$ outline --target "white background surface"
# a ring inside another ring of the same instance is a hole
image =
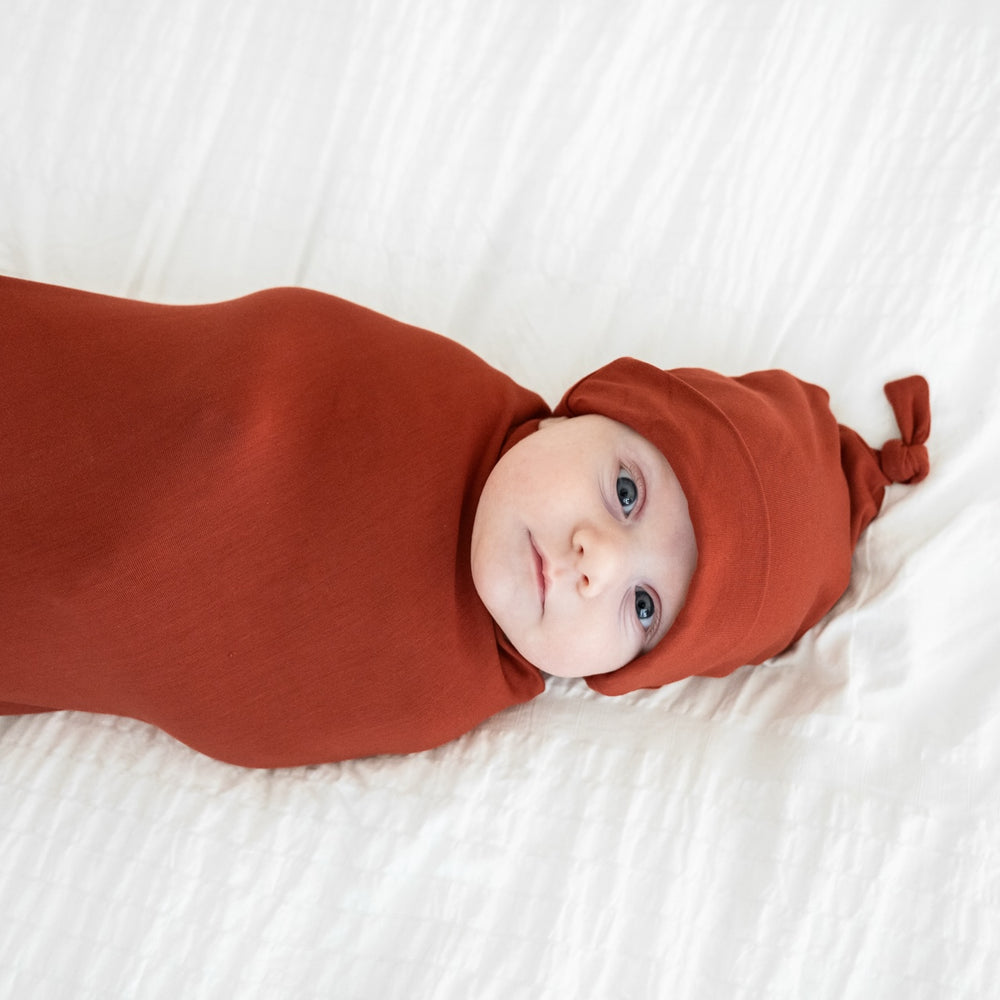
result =
[[[210,301],[275,284],[308,284],[455,337],[554,402],[571,381],[620,353],[732,372],[779,365],[830,388],[837,414],[878,445],[895,430],[880,384],[922,370],[933,385],[932,477],[916,489],[895,489],[856,553],[854,583],[832,616],[783,659],[733,676],[606,700],[569,681],[436,752],[269,773],[215,764],[137,722],[72,714],[0,720],[0,996],[15,998],[710,998],[987,998],[1000,980],[1000,392],[1000,7],[992,3],[663,0],[345,2],[245,0],[0,0],[0,272],[158,301]]]

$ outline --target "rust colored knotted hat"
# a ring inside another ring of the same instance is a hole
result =
[[[698,547],[698,561],[682,608],[666,635],[653,649],[611,673],[586,678],[592,689],[611,696],[659,686],[693,675],[722,676],[745,664],[756,664],[788,648],[828,612],[848,586],[853,549],[863,528],[878,514],[887,484],[920,482],[930,469],[925,443],[930,431],[929,389],[924,377],[914,375],[884,386],[902,435],[876,451],[853,430],[839,424],[830,410],[828,392],[778,369],[731,377],[700,369],[665,370],[624,357],[583,378],[566,393],[556,409],[558,415],[602,414],[631,427],[660,449],[671,465],[685,493]]]

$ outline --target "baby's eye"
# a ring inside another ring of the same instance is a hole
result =
[[[635,606],[636,614],[643,629],[647,630],[652,626],[655,621],[656,613],[656,608],[654,599],[648,592],[638,586],[635,590]]]
[[[638,489],[635,482],[631,476],[625,469],[620,469],[616,484],[616,489],[618,500],[623,510],[627,515],[632,511],[638,498]]]

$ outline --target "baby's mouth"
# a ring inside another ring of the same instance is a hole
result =
[[[542,612],[544,613],[547,587],[545,573],[545,563],[543,558],[535,543],[529,531],[529,542],[531,547],[534,560],[536,575],[536,580]]]

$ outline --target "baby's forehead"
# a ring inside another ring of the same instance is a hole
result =
[[[668,461],[666,453],[658,441],[654,441],[641,430],[630,424],[622,421],[616,417],[595,411],[572,415],[566,418],[571,421],[587,421],[603,430],[626,438],[633,443],[641,442],[642,446],[654,452],[660,457]]]

